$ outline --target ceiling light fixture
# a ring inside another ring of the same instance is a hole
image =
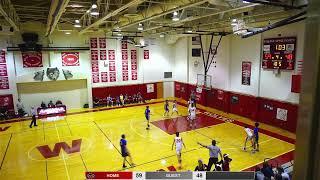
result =
[[[242,2],[246,4],[251,3],[250,1],[243,0]]]
[[[232,19],[231,26],[235,26],[239,23],[237,23],[237,19]]]
[[[179,21],[178,12],[175,11],[173,14],[172,20],[175,21]]]
[[[143,31],[144,29],[143,25],[144,24],[140,23],[138,24],[138,28],[136,28],[140,31]]]
[[[160,35],[161,38],[164,38],[165,36],[162,32]]]
[[[96,2],[93,2],[91,8],[91,12],[89,13],[93,16],[98,16],[99,14],[98,6],[97,6]]]
[[[80,21],[79,20],[75,20],[75,22],[74,27],[79,28],[81,27]]]
[[[193,33],[192,28],[189,28],[185,31],[188,33],[192,33],[192,31]]]
[[[66,35],[70,35],[72,33],[70,32],[65,32]]]

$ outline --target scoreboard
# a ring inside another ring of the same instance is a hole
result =
[[[263,53],[262,68],[267,69],[275,69],[292,70],[294,69],[295,61],[296,41],[296,37],[282,37],[280,38],[276,38],[264,39],[263,42]]]
[[[255,173],[253,172],[210,172],[198,171],[194,172],[190,171],[182,172],[170,172],[161,171],[157,172],[86,172],[86,179],[89,180],[93,180],[100,179],[108,180],[112,179],[117,180],[168,180],[174,179],[177,180],[254,180],[255,178]]]

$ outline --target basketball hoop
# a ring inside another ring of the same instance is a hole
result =
[[[202,92],[202,89],[207,89],[208,91],[211,87],[211,81],[212,77],[209,75],[197,74],[197,89]]]

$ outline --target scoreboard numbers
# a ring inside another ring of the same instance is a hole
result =
[[[279,38],[275,38],[265,39],[263,41],[263,49],[262,64],[262,68],[267,69],[276,69],[293,70],[294,68],[295,61],[296,41],[296,37],[283,37]]]

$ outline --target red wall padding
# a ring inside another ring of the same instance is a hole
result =
[[[249,118],[255,121],[261,122],[285,129],[292,132],[296,131],[297,118],[298,114],[298,105],[280,101],[259,97],[221,90],[212,88],[210,91],[203,91],[202,98],[199,103],[203,105],[227,112],[228,112]],[[188,100],[191,90],[195,89],[197,86],[179,82],[175,82],[175,97],[181,98],[185,100]],[[285,109],[288,110],[287,121],[278,120],[276,117],[277,112],[277,108]],[[238,98],[238,103],[231,103],[231,98],[234,96]],[[271,107],[272,107],[272,111],[265,107]]]
[[[126,94],[130,95],[137,94],[139,90],[140,91],[144,99],[156,99],[157,97],[157,83],[151,83],[154,84],[154,92],[152,93],[147,93],[147,84],[137,84],[133,85],[115,86],[105,87],[93,88],[92,90],[92,94],[93,98],[96,97],[100,99],[102,99],[106,98],[109,94],[113,97],[118,96],[121,94],[125,95]]]

